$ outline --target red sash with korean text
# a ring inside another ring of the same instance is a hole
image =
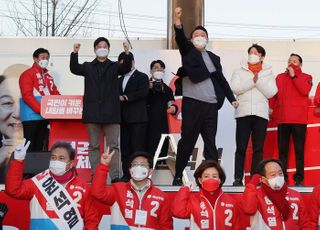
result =
[[[76,203],[69,194],[66,190],[64,186],[59,183],[50,175],[49,170],[47,170],[33,177],[32,179],[35,184],[43,196],[45,198],[59,218],[64,226],[64,229],[68,229],[83,230],[84,228],[84,224],[78,209]]]

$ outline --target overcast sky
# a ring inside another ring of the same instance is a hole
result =
[[[205,0],[205,25],[209,32],[209,37],[214,38],[255,39],[316,39],[320,38],[320,18],[319,14],[320,4],[320,0],[308,0],[304,1],[292,0],[270,0],[266,1],[256,0]],[[147,37],[162,38],[166,37],[167,27],[167,0],[122,0],[122,5],[124,14],[124,18],[129,37]],[[85,36],[90,36],[94,37],[100,35],[111,37],[124,37],[119,26],[118,7],[118,0],[101,0],[101,4],[97,8],[91,19],[88,34]],[[3,36],[16,34],[12,21],[9,17],[8,6],[15,1],[20,1],[28,5],[32,4],[32,0],[0,0],[0,34]],[[21,10],[22,15],[28,14],[25,11]]]

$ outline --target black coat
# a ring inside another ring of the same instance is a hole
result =
[[[150,89],[149,91],[147,108],[148,110],[148,119],[149,117],[148,125],[148,129],[147,142],[148,152],[154,154],[160,140],[161,134],[169,134],[168,120],[168,116],[167,111],[169,101],[174,101],[173,92],[170,87],[163,83],[163,91],[161,92],[155,91],[154,89]]]
[[[122,85],[125,76],[121,76],[119,80],[119,84],[118,88],[120,92],[120,95],[126,95],[127,100],[121,102],[121,122],[128,123],[136,123],[147,122],[148,120],[146,104],[147,104],[147,99],[149,88],[149,82],[148,77],[145,73],[135,70],[128,80],[125,90],[123,92]]]
[[[220,57],[209,51],[207,51],[211,60],[216,68],[216,70],[214,73],[210,73],[207,68],[203,59],[201,52],[197,50],[191,42],[187,40],[183,28],[174,27],[176,36],[175,38],[179,48],[182,58],[182,65],[186,71],[187,75],[193,83],[198,83],[205,80],[209,78],[212,80],[217,98],[218,102],[218,106],[219,110],[222,106],[226,96],[230,103],[236,100],[230,87],[224,76],[222,71],[222,67],[220,61]]]
[[[83,113],[82,118],[85,123],[120,123],[121,118],[120,115],[120,107],[118,85],[118,75],[128,73],[131,68],[132,59],[128,54],[128,58],[124,60],[124,64],[120,64],[117,62],[113,62],[108,59],[104,62],[100,62],[95,59],[91,62],[85,62],[82,64],[78,63],[78,53],[71,53],[70,60],[70,69],[73,74],[85,76],[83,105]]]

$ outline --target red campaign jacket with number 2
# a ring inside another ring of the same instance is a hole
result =
[[[170,209],[170,203],[165,193],[151,184],[151,185],[147,190],[140,201],[137,193],[132,187],[130,182],[126,183],[122,182],[114,183],[110,186],[106,186],[107,174],[109,170],[108,166],[100,164],[96,167],[92,185],[92,195],[97,199],[111,208],[111,230],[124,229],[129,229],[128,226],[132,230],[136,229],[143,230],[149,229],[164,230],[172,230],[173,228],[172,217]],[[137,210],[142,210],[146,212],[146,224],[135,224],[136,218]]]
[[[320,207],[320,186],[315,186],[311,195],[310,204],[310,225],[311,225],[310,229],[313,230],[318,230],[320,225],[319,226],[320,215],[320,211],[319,213]]]
[[[19,79],[19,84],[21,92],[22,97],[26,104],[34,110],[35,112],[40,113],[40,104],[34,96],[56,95],[60,95],[60,94],[54,82],[53,77],[49,74],[47,69],[43,70],[38,64],[34,63],[33,66],[22,73]]]
[[[241,207],[246,214],[251,216],[250,222],[252,230],[310,230],[309,221],[303,201],[300,193],[292,189],[288,188],[286,196],[291,208],[289,219],[283,222],[281,214],[277,208],[266,195],[261,188],[257,188],[252,184],[247,184],[245,190],[243,194]]]
[[[282,73],[277,76],[276,81],[278,92],[274,97],[269,100],[270,106],[273,110],[271,117],[273,119],[279,124],[287,123],[298,124],[307,124],[308,120],[308,111],[309,99],[308,95],[312,87],[312,76],[302,72],[295,78],[291,78],[288,73]]]
[[[20,199],[30,200],[31,228],[32,229],[33,220],[51,220],[54,222],[60,219],[59,217],[47,203],[47,201],[41,193],[35,184],[31,179],[23,180],[23,173],[24,163],[14,160],[10,163],[10,167],[6,179],[6,184],[5,189],[6,193],[15,198]],[[72,199],[77,203],[79,211],[84,223],[85,229],[98,229],[99,220],[96,208],[95,209],[94,201],[91,197],[90,192],[84,183],[76,176],[66,183],[65,188],[69,194]],[[44,226],[41,227],[41,229],[47,229],[45,223],[47,222],[41,222]]]
[[[173,216],[178,218],[185,219],[190,219],[190,230],[206,230],[204,229],[212,230],[241,230],[241,225],[239,219],[239,209],[237,205],[235,200],[230,196],[221,191],[215,203],[215,207],[212,207],[210,203],[203,193],[201,188],[199,192],[191,192],[188,187],[182,187],[177,193],[173,203],[172,208]]]

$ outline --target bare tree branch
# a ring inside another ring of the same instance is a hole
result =
[[[59,30],[60,26],[66,21],[68,16],[69,16],[71,12],[75,7],[76,1],[72,2],[74,1],[70,1],[66,6],[66,7],[68,10],[68,11],[64,13],[62,10],[61,13],[57,18],[57,21],[59,17],[63,15],[63,13],[65,14],[56,27],[57,30]],[[69,7],[67,6],[72,3],[73,4]],[[60,32],[59,35],[60,36],[62,36]]]
[[[12,8],[8,8],[10,15],[12,15],[11,18],[16,25],[17,29],[17,31],[19,31],[25,36],[32,36],[32,35],[31,31],[26,28],[25,24],[28,23],[28,19],[26,18],[21,18],[17,9],[15,2],[14,2],[12,6]]]
[[[89,20],[96,7],[101,0],[32,0],[31,2],[24,0],[12,0],[11,4],[10,17],[16,26],[15,30],[19,33],[25,36],[74,36],[82,32],[88,33],[86,27],[90,26]]]
[[[89,1],[90,0],[86,0],[84,5],[81,8],[76,14],[72,21],[71,21],[67,27],[65,32],[63,33],[64,35],[62,36],[65,36],[69,34],[69,33],[77,22],[79,22],[78,17],[80,17],[82,13]]]

